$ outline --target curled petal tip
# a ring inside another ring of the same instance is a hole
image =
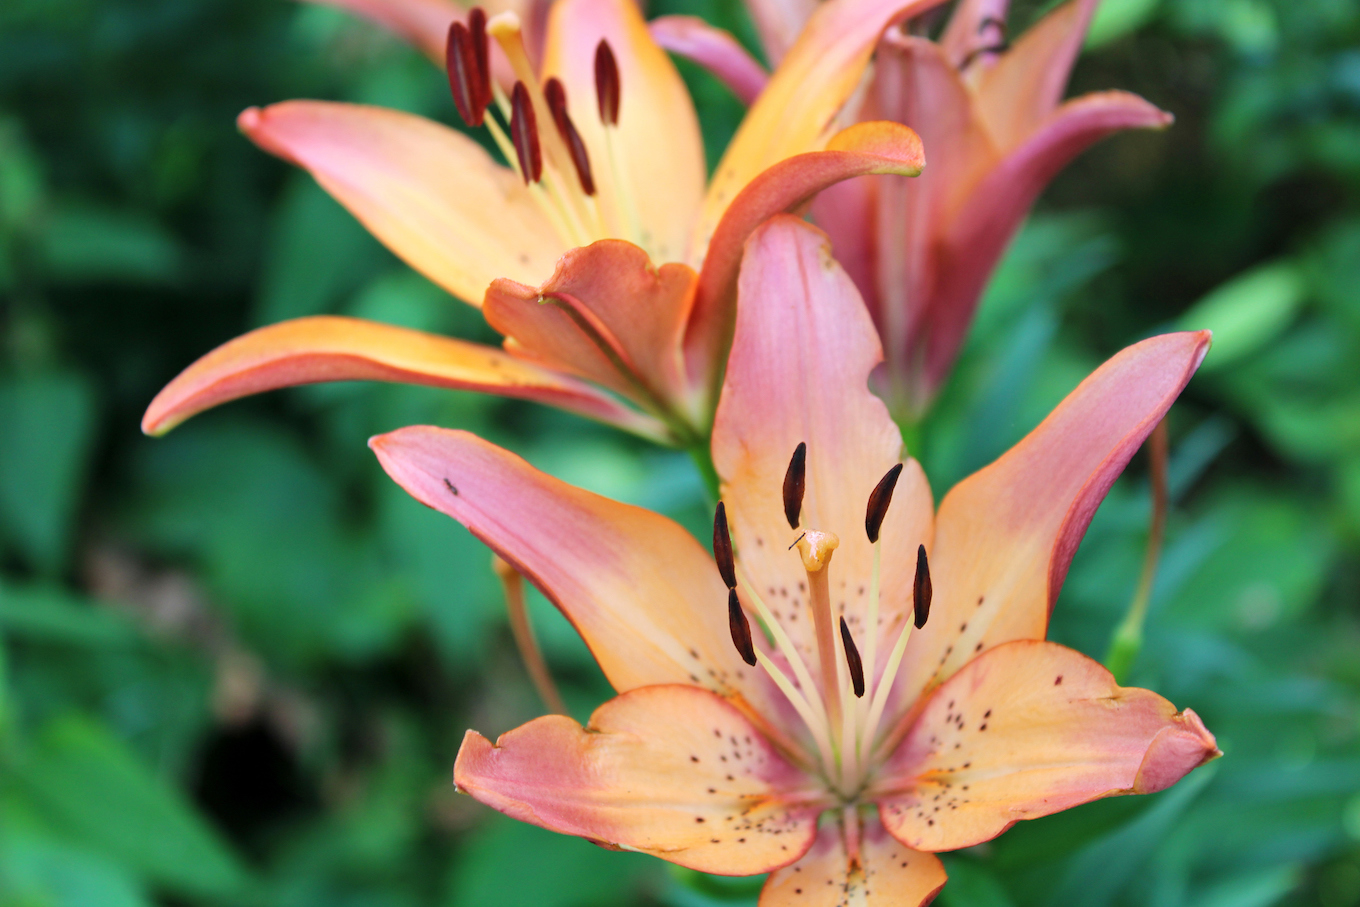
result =
[[[253,106],[245,109],[238,115],[237,122],[238,130],[264,151],[298,166],[303,166],[285,145],[272,136],[268,121],[270,109]]]
[[[237,121],[237,128],[244,133],[249,134],[258,127],[262,116],[262,112],[260,108],[256,106],[251,106],[242,111],[238,116]]]
[[[1216,740],[1193,710],[1187,708],[1154,737],[1145,754],[1134,781],[1133,791],[1140,794],[1157,792],[1168,788],[1194,769],[1222,755],[1216,744]]]
[[[839,132],[830,139],[827,145],[827,151],[853,151],[860,154],[875,155],[884,159],[884,172],[910,176],[919,175],[926,165],[924,146],[918,134],[910,128],[902,124],[890,121],[870,121],[857,123]]]

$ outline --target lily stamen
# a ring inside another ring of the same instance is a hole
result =
[[[729,627],[733,642],[742,658],[748,665],[753,667],[757,665],[757,658],[753,643],[749,622],[742,608],[735,588],[728,588],[728,599]]]
[[[782,488],[784,512],[791,529],[797,529],[806,485],[806,443],[801,441],[795,449],[786,472]]]
[[[597,44],[594,62],[595,81],[599,114],[602,124],[608,127],[617,126],[621,99],[621,82],[616,59],[607,40],[603,39]]]
[[[570,118],[567,108],[565,89],[559,79],[553,77],[548,80],[544,88],[546,99],[557,130],[566,145],[579,179],[582,190],[587,196],[595,196],[596,190],[588,154],[584,142]]]
[[[886,517],[896,485],[904,467],[901,462],[889,469],[870,494],[866,509],[865,529],[868,539],[874,548],[866,633],[867,675],[873,679],[876,662],[878,632],[881,568],[881,550],[880,535],[883,522]]]
[[[616,152],[615,141],[621,106],[621,77],[616,58],[607,39],[601,39],[595,48],[594,68],[597,106],[604,133],[606,152],[618,208],[617,215],[626,225],[627,234],[641,247],[649,249],[648,236],[643,230],[637,206],[630,190],[632,183],[626,156]]]
[[[924,626],[928,617],[932,592],[928,561],[924,545],[918,545],[916,570],[913,582],[913,620],[904,622],[876,689],[862,737],[864,752],[871,752],[876,734],[894,681],[901,664],[913,628],[918,629]]]
[[[862,698],[865,693],[865,679],[863,666],[860,654],[854,642],[847,623],[845,617],[841,616],[839,625],[847,666],[852,684],[852,688],[856,698]]]
[[[551,218],[555,213],[554,224],[564,239],[574,245],[587,245],[605,231],[589,231],[584,224],[592,218],[588,196],[576,189],[576,181],[566,177],[575,169],[571,153],[556,130],[546,130],[539,134],[542,157],[546,166],[541,171],[541,183],[548,193],[540,202]],[[495,39],[509,61],[517,79],[525,88],[531,108],[546,111],[550,109],[538,76],[525,47],[519,17],[507,10],[486,21],[486,32]]]
[[[537,127],[536,118],[527,91],[522,81],[515,84],[512,95],[510,124],[511,128],[511,137],[521,173],[526,185],[532,182],[539,182],[542,177],[543,162]]]
[[[478,127],[483,125],[486,109],[490,99],[489,87],[483,89],[477,51],[475,47],[475,37],[469,29],[459,21],[455,21],[450,25],[446,46],[446,68],[450,87],[454,102],[460,116],[469,127]]]

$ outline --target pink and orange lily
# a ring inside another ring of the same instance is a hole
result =
[[[265,327],[225,344],[189,367],[157,396],[144,416],[143,429],[157,435],[203,409],[244,395],[300,383],[354,379],[396,380],[528,398],[569,409],[665,443],[704,447],[732,329],[741,249],[753,229],[775,213],[802,209],[818,192],[841,180],[869,174],[914,175],[925,165],[919,137],[900,123],[862,122],[836,133],[831,123],[861,78],[879,36],[889,23],[939,0],[829,0],[751,109],[706,189],[703,150],[694,106],[672,62],[653,38],[633,0],[558,0],[549,14],[542,65],[531,64],[516,15],[471,16],[448,32],[450,82],[464,118],[485,124],[513,166],[501,166],[467,135],[414,115],[351,104],[293,101],[243,112],[239,125],[258,145],[305,168],[397,255],[450,293],[476,306],[505,338],[503,350],[349,318],[315,317]],[[518,79],[508,99],[490,74],[489,51],[496,48]]]
[[[929,901],[946,881],[936,853],[988,841],[1014,824],[1106,796],[1161,791],[1220,752],[1197,716],[1144,689],[1121,688],[1100,664],[1045,639],[1047,621],[1076,548],[1108,487],[1190,378],[1208,348],[1207,333],[1161,335],[1123,350],[1085,380],[1041,425],[998,461],[954,487],[936,511],[920,464],[903,456],[901,433],[866,385],[883,352],[853,282],[834,261],[823,233],[784,215],[754,231],[741,270],[735,335],[711,440],[724,499],[715,523],[714,561],[683,528],[661,516],[572,488],[466,431],[408,427],[370,441],[385,470],[416,499],[457,519],[542,590],[579,630],[617,692],[583,727],[564,715],[543,716],[492,741],[469,731],[453,772],[458,789],[510,816],[611,847],[646,852],[695,870],[732,875],[768,873],[761,905],[918,905]]]
[[[820,196],[813,208],[813,218],[830,236],[836,253],[865,298],[885,345],[885,365],[878,384],[897,415],[912,422],[923,414],[949,374],[986,285],[1005,248],[1043,188],[1077,155],[1112,132],[1135,128],[1164,128],[1173,117],[1140,97],[1123,91],[1096,92],[1064,101],[1063,94],[1098,0],[1067,0],[1008,46],[1005,21],[1010,0],[960,0],[938,42],[893,29],[878,44],[874,73],[858,111],[846,111],[844,117],[902,122],[920,133],[933,163],[929,171],[911,184],[898,178],[843,183]],[[778,59],[816,6],[800,0],[748,0],[770,58]],[[749,57],[712,37],[673,46],[726,79],[735,91],[760,92]]]

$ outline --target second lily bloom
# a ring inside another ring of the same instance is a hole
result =
[[[455,96],[466,119],[486,126],[513,167],[501,166],[467,135],[407,113],[348,104],[294,101],[242,113],[239,125],[260,146],[304,167],[395,253],[457,297],[481,307],[490,324],[506,336],[504,351],[351,319],[311,318],[263,328],[215,350],[185,371],[154,400],[143,422],[147,432],[161,433],[196,412],[233,398],[291,384],[346,379],[399,380],[527,397],[572,409],[666,443],[701,448],[708,434],[734,317],[736,275],[744,241],[759,224],[778,212],[799,209],[830,184],[865,174],[917,175],[925,161],[915,132],[897,123],[863,122],[829,136],[828,128],[859,80],[881,31],[894,18],[932,5],[935,0],[832,0],[820,10],[746,119],[708,186],[696,113],[679,75],[631,0],[558,0],[550,14],[541,66],[531,62],[516,16],[470,17],[452,28],[447,59]],[[518,78],[508,96],[490,75],[497,59]]]

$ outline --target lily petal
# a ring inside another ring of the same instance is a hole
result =
[[[750,105],[761,92],[769,78],[768,72],[737,40],[730,32],[712,26],[697,16],[669,15],[650,20],[649,29],[653,38],[663,49],[697,63],[718,78],[743,104]]]
[[[807,475],[801,528],[835,532],[841,541],[830,567],[832,592],[856,635],[865,627],[873,552],[863,526],[869,493],[903,453],[901,435],[882,402],[867,390],[868,375],[882,357],[877,335],[851,282],[832,257],[822,233],[787,214],[773,219],[751,236],[741,272],[736,331],[714,427],[712,450],[741,564],[763,586],[757,589],[817,674],[812,620],[806,604],[804,567],[797,553],[786,550],[798,533],[789,529],[783,512],[782,479],[796,445],[807,442]],[[930,542],[932,505],[928,484],[916,460],[908,460],[882,530],[884,599],[879,619],[885,627],[899,626],[905,616],[917,545]]]
[[[759,35],[766,59],[773,65],[778,65],[795,42],[806,23],[817,7],[817,0],[747,0],[745,5]]]
[[[816,9],[794,45],[744,119],[715,170],[694,236],[701,238],[711,235],[726,209],[739,192],[761,172],[785,158],[821,148],[833,119],[858,85],[880,35],[892,22],[912,16],[942,1],[938,0],[829,0]]]
[[[458,520],[544,593],[579,631],[609,681],[620,693],[651,684],[685,683],[701,685],[728,697],[743,698],[764,714],[779,714],[782,697],[763,674],[747,668],[731,643],[726,606],[727,590],[711,557],[684,528],[663,516],[580,490],[534,469],[520,458],[466,432],[415,425],[371,439],[369,444],[390,476],[417,500]]]
[[[308,0],[319,4],[336,6],[376,22],[417,48],[439,67],[444,69],[448,29],[453,20],[466,22],[467,9],[449,0]],[[490,17],[505,11],[514,11],[523,23],[525,41],[531,60],[541,59],[544,32],[546,27],[548,0],[484,0],[478,4]],[[493,76],[507,92],[515,81],[512,67],[493,42],[490,60]]]
[[[478,391],[534,400],[567,409],[657,438],[667,437],[661,424],[627,408],[596,389],[568,377],[520,361],[499,350],[459,340],[364,320],[332,316],[315,316],[282,322],[252,331],[217,348],[188,367],[155,397],[142,420],[143,432],[161,435],[195,414],[234,399],[283,387],[322,382],[354,380],[390,381]]]
[[[687,384],[682,353],[683,338],[694,298],[697,275],[688,266],[672,262],[654,267],[644,250],[624,240],[607,239],[568,252],[559,262],[553,277],[537,289],[505,279],[495,281],[487,291],[483,311],[491,326],[517,342],[516,350],[544,365],[587,377],[632,398],[639,396],[639,381],[653,400],[678,401],[685,395]]]
[[[459,752],[453,776],[458,789],[513,818],[612,847],[645,852],[695,870],[726,875],[747,875],[769,871],[798,858],[810,846],[816,831],[816,785],[781,756],[735,707],[712,693],[691,686],[671,685],[639,688],[604,703],[584,728],[566,716],[546,715],[500,737],[495,744],[470,730]]]
[[[1077,155],[1105,136],[1122,129],[1166,127],[1173,117],[1136,95],[1117,91],[1089,94],[1067,102],[975,185],[966,202],[955,211],[940,240],[936,276],[930,311],[925,316],[931,323],[922,333],[929,338],[924,377],[929,388],[939,387],[947,375],[963,341],[986,282],[1004,250],[1040,192]]]
[[[1039,817],[1107,796],[1161,790],[1219,754],[1213,737],[1191,710],[1179,714],[1171,703],[1149,690],[1119,687],[1110,673],[1092,659],[1054,643],[1024,639],[998,647],[978,657],[933,694],[911,731],[890,759],[878,784],[881,814],[888,830],[908,847],[934,851],[953,850],[990,840],[1019,820]]]
[[[1072,558],[1100,502],[1137,449],[1168,410],[1206,354],[1211,336],[1204,331],[1159,335],[1124,349],[1089,376],[1034,430],[998,460],[959,483],[944,497],[935,522],[935,547],[930,553],[935,602],[928,623],[911,637],[899,689],[906,700],[945,681],[977,653],[1015,639],[1043,640],[1048,620]]]
[[[736,282],[745,243],[755,229],[777,213],[800,209],[821,190],[847,179],[870,174],[918,175],[926,164],[920,138],[912,129],[895,122],[865,122],[849,127],[832,138],[824,151],[801,154],[776,163],[745,186],[726,210],[711,237],[702,239],[707,252],[703,261],[694,313],[685,339],[690,377],[700,387],[706,377],[720,373],[722,356],[731,335],[736,297]]]
[[[1071,69],[1080,50],[1098,0],[1069,0],[1024,32],[1014,45],[981,74],[978,87],[979,103],[985,121],[999,147],[1006,149],[1016,146],[1050,115],[1063,96]]]
[[[888,350],[889,362],[907,363],[922,335],[918,326],[935,291],[938,233],[953,213],[999,159],[996,149],[979,119],[972,94],[939,45],[926,39],[891,33],[880,42],[871,94],[875,115],[917,128],[931,153],[932,166],[917,180],[894,178],[872,180],[875,203],[871,228],[877,242],[871,293],[866,295]],[[832,233],[834,245],[841,236]]]
[[[1004,35],[1004,25],[1011,0],[960,0],[950,15],[948,23],[938,42],[952,65],[958,69],[962,69],[982,41],[989,37],[989,25],[1001,23],[1001,29],[991,31],[991,35]]]
[[[553,263],[565,248],[517,176],[497,163],[469,137],[421,117],[379,107],[316,101],[290,101],[262,109],[250,108],[239,117],[238,126],[263,149],[305,168],[385,245],[423,275],[470,304],[479,305],[486,286],[498,276],[536,283],[552,272]]]
[[[635,0],[561,0],[551,7],[543,76],[557,76],[565,85],[570,113],[599,171],[610,173],[610,146],[620,161],[615,176],[598,181],[606,210],[622,210],[620,192],[629,197],[638,214],[642,235],[634,238],[658,261],[683,261],[686,255],[689,230],[702,199],[706,171],[703,146],[696,113],[688,91],[672,61],[651,36]],[[600,40],[608,40],[618,65],[621,89],[620,119],[607,137],[597,111],[594,66],[596,47]],[[623,223],[613,235],[630,237]]]
[[[906,849],[884,829],[877,814],[865,817],[857,839],[848,840],[842,822],[824,822],[814,844],[800,860],[771,874],[760,893],[759,907],[919,907],[930,902],[946,882],[946,873],[939,859],[934,854]]]
[[[417,48],[440,67],[444,66],[447,34],[451,23],[456,20],[465,21],[466,13],[458,4],[447,0],[312,0],[317,3],[344,9],[380,24]]]

